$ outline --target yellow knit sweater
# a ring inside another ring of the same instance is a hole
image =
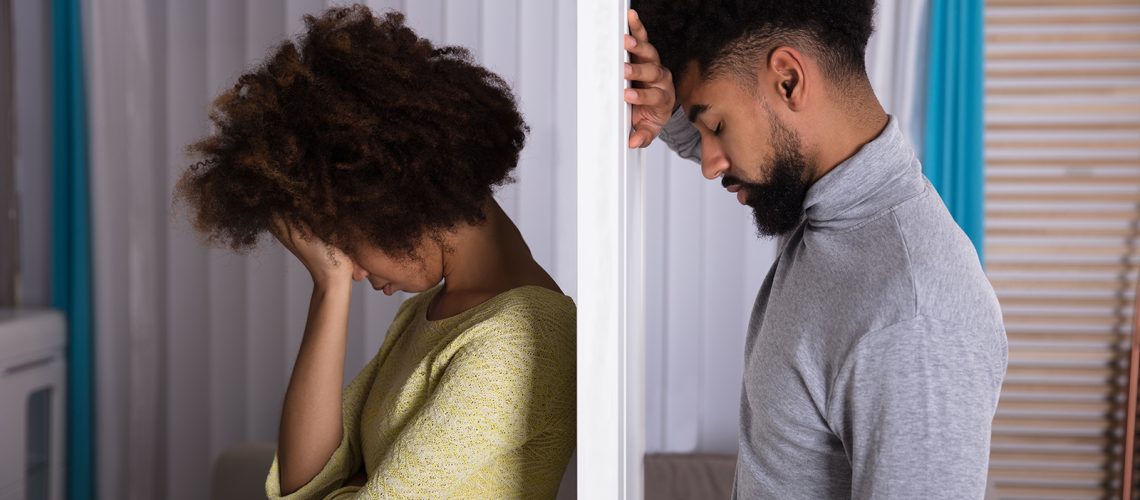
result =
[[[265,483],[269,498],[327,499],[370,498],[554,498],[575,443],[575,381],[576,307],[569,297],[539,286],[526,286],[507,291],[472,309],[455,316],[436,321],[426,320],[426,308],[441,286],[420,294],[402,304],[377,354],[343,392],[343,440],[322,471],[304,487],[287,496],[281,497],[277,459],[273,462]],[[364,487],[342,485],[363,466],[369,479]]]

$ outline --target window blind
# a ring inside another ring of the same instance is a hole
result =
[[[1010,353],[1008,372],[993,427],[990,476],[1000,499],[1118,498],[1121,486],[1128,365],[1133,301],[1140,258],[1140,4],[1140,0],[986,0],[986,266],[1005,313]]]

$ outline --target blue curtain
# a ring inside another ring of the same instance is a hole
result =
[[[66,497],[73,500],[95,498],[93,428],[94,428],[91,267],[88,177],[86,137],[85,89],[79,0],[51,0],[52,56],[52,231],[51,298],[53,306],[64,312],[68,325],[67,360],[67,422]]]
[[[975,245],[979,258],[983,258],[984,208],[983,108],[984,104],[983,0],[932,0],[930,6],[930,27],[926,121],[923,160],[925,173],[942,197],[951,214]]]

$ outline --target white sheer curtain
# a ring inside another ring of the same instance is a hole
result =
[[[755,296],[775,256],[774,242],[756,238],[750,212],[724,193],[719,184],[705,180],[694,163],[678,158],[657,141],[646,152],[646,259],[647,263],[646,442],[648,452],[707,452],[736,454],[738,417],[746,327]],[[874,89],[888,112],[896,115],[911,141],[920,147],[925,77],[926,0],[879,0],[875,20],[876,31],[867,47],[868,70]]]
[[[920,159],[923,143],[927,70],[927,54],[928,0],[878,0],[875,21],[876,29],[867,46],[867,69],[872,85],[886,111],[898,118],[900,126],[911,140]]]
[[[300,31],[302,14],[318,12],[333,2],[321,0],[83,0],[89,89],[96,298],[99,496],[106,499],[137,498],[201,499],[208,496],[211,461],[224,449],[240,440],[275,440],[281,399],[300,342],[311,283],[303,268],[276,245],[266,245],[248,258],[202,247],[181,214],[171,212],[171,187],[186,164],[182,147],[207,133],[206,111],[211,98],[286,36]],[[517,174],[518,183],[502,190],[499,199],[519,225],[536,256],[570,295],[576,293],[575,92],[574,2],[506,0],[372,0],[373,9],[401,8],[419,33],[436,41],[469,46],[480,60],[512,83],[532,131]],[[401,297],[388,298],[362,286],[357,291],[351,311],[346,380],[356,373],[378,348]]]

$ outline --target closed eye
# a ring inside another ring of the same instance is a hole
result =
[[[713,135],[715,136],[719,136],[722,130],[723,126],[723,122],[718,122],[717,126],[716,127],[713,131]]]

